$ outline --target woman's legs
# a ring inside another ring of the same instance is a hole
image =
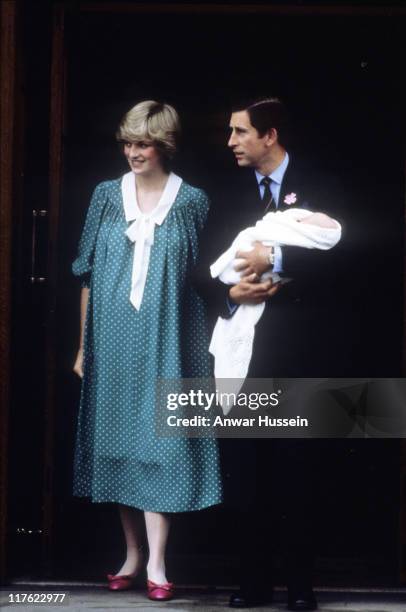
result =
[[[170,520],[169,515],[155,512],[145,512],[145,520],[149,550],[149,559],[147,567],[148,579],[158,584],[163,584],[167,583],[165,568],[165,554],[170,524]]]
[[[144,512],[149,551],[149,559],[147,567],[148,578],[158,584],[165,584],[167,581],[165,570],[165,554],[170,524],[170,520],[169,515],[155,512]],[[137,510],[131,507],[119,504],[119,511],[127,549],[127,556],[123,565],[117,573],[117,575],[130,575],[135,574],[140,570],[143,560],[143,556],[140,550],[142,543],[142,527],[140,523],[141,515]]]
[[[143,557],[141,552],[142,538],[141,516],[140,512],[131,507],[119,504],[119,511],[127,548],[127,555],[126,560],[117,575],[132,575],[138,572],[141,568]]]

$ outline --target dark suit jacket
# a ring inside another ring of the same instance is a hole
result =
[[[282,247],[284,275],[294,280],[284,285],[276,295],[268,300],[265,311],[256,328],[252,361],[248,376],[253,377],[275,377],[338,376],[344,338],[337,332],[342,326],[342,311],[340,315],[341,324],[335,320],[342,309],[339,280],[343,266],[342,248],[340,244],[331,251],[312,250],[295,247]],[[237,169],[235,173],[228,177],[214,196],[208,220],[201,243],[201,256],[195,275],[196,286],[208,305],[214,323],[218,315],[229,316],[226,300],[229,288],[219,281],[211,279],[208,267],[231,243],[240,230],[252,225],[263,216],[264,212],[254,171],[250,169]],[[295,193],[298,201],[293,205],[327,213],[340,220],[337,187],[331,182],[322,181],[309,170],[302,167],[291,157],[280,190],[278,211],[290,207],[283,202],[287,194]]]
[[[367,190],[369,177],[350,172],[345,184],[304,166],[291,156],[278,199],[281,206],[286,194],[297,193],[297,205],[328,213],[341,223],[343,232],[341,242],[329,252],[289,247],[283,247],[283,267],[286,275],[294,279],[267,302],[266,309],[256,328],[254,349],[249,373],[249,377],[361,377],[398,375],[389,361],[387,369],[383,367],[390,357],[390,334],[385,333],[389,324],[399,319],[391,298],[397,269],[392,273],[399,242],[398,234],[402,231],[401,215],[395,216],[389,208],[387,215],[382,210],[387,188],[379,198],[376,194],[376,180]],[[330,455],[333,440],[286,440],[224,439],[221,445],[226,503],[239,508],[256,507],[260,494],[266,499],[270,472],[276,466],[273,476],[278,478],[269,495],[272,508],[277,500],[283,507],[281,513],[296,511],[291,523],[297,526],[297,544],[305,533],[311,533],[306,523],[313,514],[313,508],[304,509],[303,500],[311,501],[311,476],[328,477],[329,469],[320,470],[321,465],[329,465],[336,455]],[[209,191],[212,202],[207,225],[202,236],[200,260],[194,275],[197,288],[209,306],[213,326],[218,315],[228,316],[226,301],[229,288],[210,277],[209,267],[231,243],[239,231],[255,223],[264,214],[253,169],[237,169],[230,177],[222,177],[220,189]],[[337,451],[342,459],[345,441],[337,440]],[[390,232],[384,222],[388,217],[392,222]]]

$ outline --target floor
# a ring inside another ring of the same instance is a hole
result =
[[[164,604],[149,601],[143,591],[134,590],[118,593],[111,593],[102,586],[95,584],[59,584],[38,582],[34,584],[14,584],[10,587],[2,587],[0,591],[0,607],[5,610],[17,610],[38,612],[41,608],[51,612],[74,612],[83,610],[132,612],[137,611],[172,612],[217,612],[221,610],[228,610],[228,600],[230,591],[226,589],[208,590],[197,588],[178,589],[177,598]],[[406,612],[406,589],[367,589],[341,590],[317,589],[316,592],[319,603],[319,610],[329,612]],[[14,594],[14,600],[17,593],[45,593],[66,593],[65,602],[57,605],[50,603],[33,605],[29,603],[11,603],[9,594]],[[254,609],[266,612],[286,610],[286,590],[276,589],[273,604]]]

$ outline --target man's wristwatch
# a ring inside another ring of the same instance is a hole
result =
[[[271,247],[271,250],[268,255],[268,259],[270,266],[272,266],[273,267],[275,263],[275,256],[273,247]]]

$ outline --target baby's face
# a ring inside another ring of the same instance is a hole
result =
[[[337,228],[338,225],[336,221],[332,219],[327,215],[323,213],[312,213],[312,214],[303,219],[299,220],[301,223],[314,225],[319,227],[328,228]]]

